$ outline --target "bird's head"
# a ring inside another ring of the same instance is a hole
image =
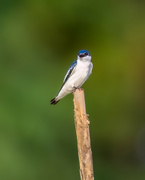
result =
[[[78,59],[86,61],[91,61],[91,57],[90,53],[86,50],[82,50],[80,51],[79,51],[78,55]]]

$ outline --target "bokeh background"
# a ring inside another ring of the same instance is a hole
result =
[[[49,102],[57,93],[61,85],[66,72],[71,63],[76,60],[78,51],[82,49],[87,49],[91,53],[94,66],[92,75],[84,85],[87,110],[91,122],[90,127],[94,166],[95,179],[102,180],[145,180],[145,2],[140,0],[123,0],[119,1],[97,0],[83,1],[74,0],[64,1],[40,0],[23,0],[21,1],[15,0],[0,1],[0,89],[1,93],[0,102],[0,180],[79,180],[79,166],[77,152],[77,146],[74,123],[73,106],[73,95],[69,95],[62,100],[55,106],[51,106]]]

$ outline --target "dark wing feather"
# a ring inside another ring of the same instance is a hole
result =
[[[76,61],[74,62],[73,62],[66,74],[64,79],[63,82],[63,83],[60,89],[61,90],[65,83],[66,83],[70,76],[72,76],[72,75],[74,72],[75,68],[77,64],[77,61]],[[59,90],[59,92],[60,92],[60,91]]]
[[[73,71],[76,65],[77,65],[77,61],[73,62],[66,74],[63,82],[64,84],[73,73]]]
[[[70,67],[66,74],[62,85],[60,89],[61,90],[65,83],[66,83],[70,76],[72,76],[72,75],[75,71],[74,72],[75,68],[75,67],[77,63],[77,61],[73,62],[73,63]],[[57,96],[51,100],[50,103],[54,105],[58,103],[59,101],[60,100],[56,100],[56,98]],[[59,90],[59,92],[60,92],[60,91]],[[59,93],[58,92],[58,94],[59,94]]]

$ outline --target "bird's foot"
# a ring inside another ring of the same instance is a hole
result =
[[[79,87],[73,87],[75,92],[77,88],[79,91],[84,89],[81,88]]]

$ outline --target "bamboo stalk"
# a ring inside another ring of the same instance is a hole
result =
[[[89,123],[90,123],[87,116],[86,111],[85,101],[84,92],[82,89],[76,89],[74,92],[74,110],[75,120],[75,124],[77,139],[78,153],[80,168],[80,176],[81,180],[94,180],[93,168],[93,164],[92,155],[90,138],[89,127]]]

